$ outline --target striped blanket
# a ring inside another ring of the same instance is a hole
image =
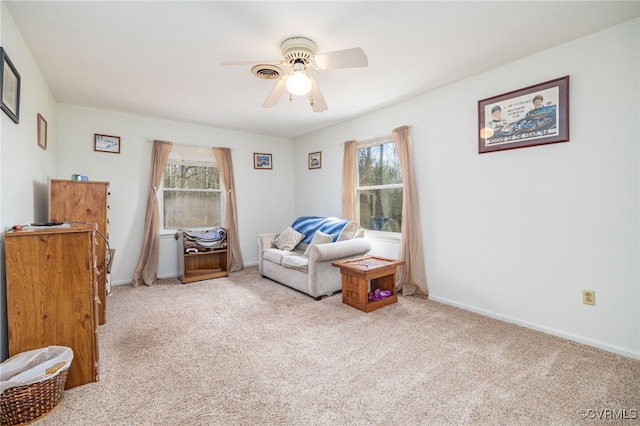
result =
[[[293,220],[292,228],[306,236],[301,242],[310,243],[316,230],[333,236],[333,242],[337,241],[347,224],[351,222],[350,220],[341,219],[333,217],[303,216]]]

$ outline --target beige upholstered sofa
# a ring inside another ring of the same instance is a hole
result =
[[[364,256],[371,250],[371,242],[364,237],[364,231],[354,222],[349,222],[339,234],[326,234],[319,230],[314,231],[312,235],[301,234],[290,226],[281,233],[258,234],[257,241],[259,251],[258,262],[259,272],[263,276],[300,291],[318,300],[324,296],[330,296],[342,289],[340,269],[331,265],[333,261]],[[304,242],[300,236],[304,237],[308,242]]]

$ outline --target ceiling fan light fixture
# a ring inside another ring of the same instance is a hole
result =
[[[305,71],[302,63],[296,61],[292,73],[286,82],[286,87],[289,92],[293,95],[298,96],[303,96],[309,93],[312,87],[312,83],[310,78]]]
[[[275,106],[286,90],[290,101],[294,96],[307,96],[314,112],[322,112],[327,110],[327,105],[315,79],[308,71],[308,67],[320,70],[324,70],[336,68],[351,68],[368,66],[368,60],[361,48],[357,47],[325,53],[317,54],[317,45],[311,40],[304,37],[291,37],[281,43],[282,59],[263,62],[247,61],[224,62],[220,65],[253,65],[252,73],[262,79],[270,79],[277,80],[262,105],[263,108],[271,108]],[[289,69],[286,74],[279,66],[284,66]]]

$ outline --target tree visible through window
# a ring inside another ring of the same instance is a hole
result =
[[[199,164],[186,161],[175,161],[170,158],[165,166],[163,184],[163,223],[165,229],[214,227],[222,225],[222,194],[219,170],[215,164]]]
[[[358,165],[358,201],[360,225],[368,230],[401,233],[402,213],[403,183],[401,169],[396,147],[391,136],[375,144],[369,143],[362,143],[358,149],[357,157]]]

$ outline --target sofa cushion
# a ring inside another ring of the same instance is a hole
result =
[[[282,250],[274,248],[264,250],[263,255],[263,260],[269,261],[276,264],[281,265],[283,258],[294,255],[298,255],[298,253],[291,251]]]
[[[316,231],[313,236],[313,237],[311,241],[308,245],[304,252],[304,256],[308,256],[310,251],[313,246],[320,244],[329,243],[333,241],[333,236],[328,234],[326,234],[320,231]]]
[[[288,227],[282,232],[274,239],[273,243],[278,249],[288,251],[293,250],[297,246],[300,241],[305,238],[305,235],[295,230],[291,227]]]
[[[307,273],[308,271],[308,258],[303,255],[295,255],[291,256],[286,256],[282,258],[282,266],[285,267],[298,270]]]

